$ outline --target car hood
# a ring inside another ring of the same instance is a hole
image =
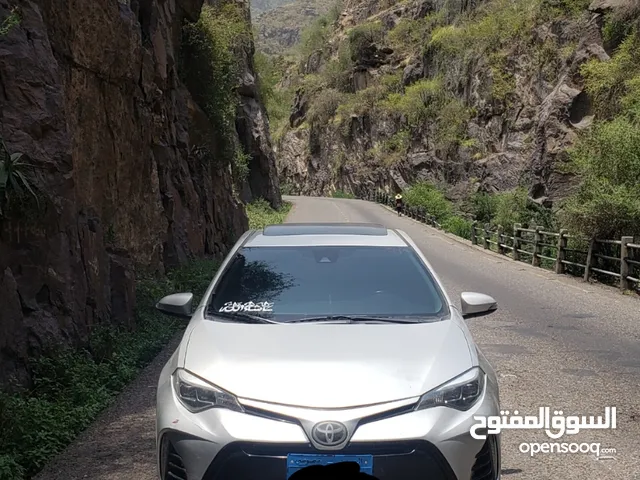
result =
[[[195,327],[190,335],[185,358],[184,368],[239,397],[280,404],[319,408],[336,408],[369,405],[418,396],[438,386],[473,366],[467,340],[462,330],[451,320],[420,324],[333,324],[257,325],[217,322],[204,320]]]

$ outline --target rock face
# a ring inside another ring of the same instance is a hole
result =
[[[183,21],[197,21],[204,0],[24,0],[20,2],[21,22],[0,39],[0,112],[1,134],[10,152],[21,152],[33,168],[28,178],[40,196],[37,204],[29,199],[9,205],[0,221],[0,384],[15,376],[24,381],[26,359],[57,343],[81,344],[94,326],[107,322],[132,326],[135,299],[134,276],[139,268],[160,272],[195,255],[222,255],[248,225],[242,204],[234,197],[228,159],[203,159],[198,149],[214,137],[212,126],[178,79],[176,68]],[[243,97],[238,121],[241,141],[252,155],[251,178],[252,195],[261,195],[278,206],[280,197],[264,110],[255,96]],[[0,19],[9,15],[7,2],[0,2]],[[247,78],[253,75],[250,62],[244,71]]]
[[[261,100],[256,82],[256,75],[253,58],[255,51],[254,42],[250,42],[237,57],[242,66],[238,92],[240,101],[236,121],[236,128],[243,150],[250,155],[249,174],[244,191],[243,200],[251,201],[255,198],[263,198],[268,200],[273,208],[280,208],[282,201],[277,173],[275,156],[271,141],[268,119],[264,105]],[[243,5],[247,23],[251,25],[251,17],[248,5],[239,0],[239,3]]]
[[[540,203],[550,205],[568,193],[573,180],[555,168],[565,160],[567,148],[575,142],[577,132],[589,125],[593,117],[590,101],[583,89],[580,66],[591,58],[606,60],[610,57],[604,48],[601,30],[603,12],[631,4],[637,0],[594,1],[589,12],[586,8],[580,18],[558,18],[536,27],[532,38],[539,46],[551,41],[564,56],[553,65],[536,66],[531,49],[513,49],[506,56],[515,86],[510,101],[500,104],[492,101],[487,93],[492,84],[491,70],[482,56],[465,58],[465,63],[438,63],[427,47],[422,52],[396,53],[381,41],[361,49],[364,57],[355,60],[349,75],[352,91],[359,91],[373,84],[370,80],[389,72],[396,72],[405,88],[422,79],[444,78],[445,87],[473,113],[464,126],[466,137],[475,139],[475,146],[463,143],[450,150],[437,149],[429,139],[429,126],[425,125],[422,133],[412,136],[400,161],[389,163],[371,158],[367,153],[400,130],[400,122],[382,114],[354,114],[340,136],[332,124],[314,127],[305,122],[305,112],[312,101],[299,91],[291,115],[291,128],[277,145],[280,176],[288,191],[327,195],[335,189],[348,189],[352,187],[400,189],[418,180],[427,180],[444,185],[452,199],[461,198],[478,189],[489,192],[507,190],[523,185],[529,188],[530,197]],[[447,15],[456,16],[483,3],[473,0],[416,0],[396,3],[373,0],[349,0],[337,23],[332,45],[337,44],[350,27],[378,20],[388,32],[403,19],[421,19],[427,14],[436,15],[448,4]],[[365,57],[375,51],[375,61]]]

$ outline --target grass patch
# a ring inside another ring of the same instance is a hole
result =
[[[178,319],[167,317],[156,311],[154,305],[162,296],[181,291],[192,291],[198,300],[207,288],[218,266],[216,260],[198,260],[170,272],[163,278],[142,277],[136,284],[137,299],[136,320],[137,328],[132,331],[107,326],[98,328],[91,333],[88,346],[82,349],[61,348],[31,362],[29,366],[34,383],[28,391],[12,394],[0,393],[0,480],[19,480],[32,477],[54,456],[60,452],[108,406],[122,390],[162,349],[172,337],[185,327],[185,322]]]
[[[249,220],[249,228],[254,229],[261,229],[270,224],[278,224],[283,223],[286,217],[292,208],[292,204],[289,202],[284,202],[279,210],[274,210],[267,201],[262,198],[251,203],[246,206],[247,215]]]
[[[341,198],[352,199],[356,197],[352,194],[341,190],[336,190],[332,195],[333,198]]]

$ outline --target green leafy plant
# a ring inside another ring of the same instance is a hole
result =
[[[5,18],[0,26],[0,38],[8,34],[10,30],[21,23],[21,15],[19,7],[13,7],[10,11],[9,15]]]
[[[621,116],[611,121],[600,123],[582,138],[570,154],[571,160],[570,169],[581,178],[581,184],[577,192],[567,200],[561,213],[562,222],[573,230],[589,236],[598,235],[608,238],[615,238],[620,235],[640,233],[640,123]]]
[[[343,198],[350,199],[355,198],[353,194],[346,192],[345,192],[342,190],[337,190],[333,192],[332,197],[335,198]]]
[[[250,167],[251,155],[247,154],[238,146],[232,163],[232,170],[234,178],[238,183],[242,183],[249,176]]]
[[[445,231],[466,239],[471,239],[472,222],[468,220],[456,215],[452,215],[452,216],[445,218],[442,223],[442,227]]]
[[[282,223],[288,214],[293,204],[284,201],[281,208],[275,211],[265,199],[258,199],[246,205],[246,209],[249,220],[249,228],[254,229],[261,229],[268,225]]]
[[[348,34],[348,38],[351,58],[353,61],[363,58],[366,54],[366,49],[375,44],[383,40],[384,36],[384,30],[381,23],[379,22],[368,22],[357,26],[351,29]]]
[[[2,151],[0,154],[0,215],[4,214],[2,207],[8,200],[11,192],[21,195],[27,192],[38,202],[38,198],[29,181],[25,175],[25,170],[31,166],[27,163],[22,161],[23,153],[10,154],[3,140],[0,144]]]
[[[453,214],[453,205],[444,195],[444,193],[433,185],[427,182],[421,182],[413,185],[403,194],[406,204],[410,206],[423,207],[429,215],[433,216],[440,222]]]

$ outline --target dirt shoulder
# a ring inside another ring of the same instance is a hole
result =
[[[155,449],[155,405],[157,382],[162,368],[178,345],[183,333],[179,332],[164,349],[116,399],[113,405],[106,409],[90,427],[78,436],[70,446],[45,467],[35,480],[129,480],[157,480]]]

